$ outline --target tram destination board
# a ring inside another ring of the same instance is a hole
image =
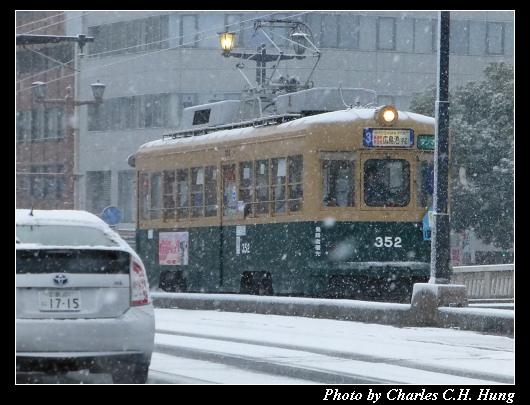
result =
[[[409,148],[413,146],[414,142],[413,129],[386,129],[366,128],[364,131],[363,144],[367,147],[404,147]]]

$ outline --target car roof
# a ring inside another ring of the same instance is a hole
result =
[[[95,215],[85,211],[73,210],[43,210],[15,209],[15,219],[16,225],[57,225],[80,226],[91,227],[99,229],[105,233],[110,238],[117,243],[117,247],[98,247],[104,249],[119,249],[126,250],[134,256],[136,261],[141,262],[141,260],[133,249],[107,224],[100,218]],[[17,248],[41,248],[43,245],[36,244],[16,243]]]
[[[108,229],[108,225],[103,220],[92,214],[85,211],[71,210],[43,210],[15,209],[15,221],[17,225],[60,225],[83,226],[89,226],[99,228],[103,230]]]

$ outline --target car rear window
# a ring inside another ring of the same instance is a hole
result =
[[[88,274],[128,274],[130,265],[130,254],[122,251],[106,250],[72,249],[42,249],[38,250],[30,249],[16,249],[16,274],[40,274],[53,273]]]
[[[32,243],[50,246],[99,246],[114,247],[119,244],[107,236],[102,230],[95,228],[79,226],[61,225],[16,225],[16,234],[17,242],[24,243]]]

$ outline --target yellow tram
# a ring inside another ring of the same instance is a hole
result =
[[[232,128],[217,127],[197,133],[183,132],[141,145],[136,154],[138,214],[136,247],[149,271],[150,284],[168,291],[212,292],[343,297],[402,301],[408,299],[414,282],[426,282],[429,277],[430,242],[423,239],[422,219],[432,202],[434,119],[414,113],[398,111],[391,105],[377,108],[353,108],[304,117],[282,116]]]

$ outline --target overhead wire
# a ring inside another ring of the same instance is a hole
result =
[[[97,11],[88,11],[86,12],[82,12],[85,14],[80,15],[76,15],[70,18],[64,19],[52,24],[50,24],[40,27],[34,29],[23,33],[17,33],[18,35],[22,34],[26,35],[44,29],[52,27],[56,25],[64,23],[68,21],[88,15],[93,13]],[[66,11],[61,13],[41,19],[42,20],[36,20],[16,27],[16,29],[19,29],[27,25],[38,23],[44,21],[48,19],[55,18],[63,15],[67,13],[69,11]]]
[[[161,52],[178,49],[178,48],[185,47],[204,40],[215,38],[218,36],[217,31],[213,36],[198,38],[208,32],[223,29],[228,26],[237,24],[241,25],[251,21],[265,18],[278,13],[280,11],[276,11],[264,15],[230,24],[224,24],[220,27],[216,27],[193,33],[144,44],[142,46],[147,47],[150,45],[177,40],[181,40],[187,36],[194,35],[197,39],[171,47],[150,51],[133,56],[129,58],[109,63],[104,65],[99,65],[82,71],[86,72],[114,65],[120,63],[127,62],[142,57],[155,54]],[[100,56],[110,52],[118,52],[137,47],[138,45],[130,47],[126,47],[110,51],[89,55],[92,57]],[[18,81],[17,83],[45,73],[58,67],[54,67],[43,72],[39,72]],[[73,73],[49,80],[47,83],[51,83],[59,80],[73,76],[76,73]],[[301,12],[301,13],[287,16],[279,20],[301,16],[310,12]],[[254,27],[252,26],[242,27],[233,31],[240,32]],[[31,86],[23,89],[17,90],[17,93],[23,91],[31,89]],[[72,63],[75,59],[74,59],[65,63],[66,64]],[[81,16],[77,16],[72,18],[78,18]],[[165,15],[163,13],[158,15]]]
[[[67,11],[64,11],[57,14],[52,15],[38,20],[33,20],[27,23],[19,25],[14,28],[19,29],[20,29],[26,26],[35,24],[40,23],[46,20],[47,20],[61,16],[67,13]],[[44,27],[40,27],[40,28],[30,31],[24,33],[22,34],[27,34],[36,30],[44,28]],[[27,12],[27,10],[19,10],[16,12]],[[52,26],[56,24],[51,24],[46,26],[45,27],[47,27]]]

